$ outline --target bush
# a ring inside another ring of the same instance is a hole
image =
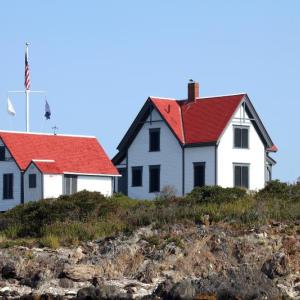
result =
[[[106,197],[98,193],[84,191],[70,196],[62,196],[56,199],[49,199],[18,206],[0,216],[0,236],[4,237],[0,247],[4,247],[20,243],[25,243],[34,241],[39,242],[43,245],[54,248],[60,245],[69,245],[114,235],[120,232],[129,234],[139,227],[154,224],[156,228],[161,228],[165,225],[170,225],[178,223],[198,223],[203,221],[203,215],[209,215],[210,222],[227,222],[241,227],[265,224],[271,220],[284,221],[292,221],[300,219],[300,185],[289,185],[278,182],[272,182],[256,195],[248,194],[244,189],[232,188],[223,188],[216,186],[208,186],[195,189],[185,197],[165,196],[152,201],[143,200],[134,200],[122,195]]]
[[[197,202],[207,202],[220,203],[233,201],[242,198],[246,196],[246,191],[245,189],[237,188],[223,188],[219,186],[206,186],[202,187],[197,187],[192,190],[192,192],[187,195],[187,199],[188,198]]]
[[[53,235],[46,235],[40,239],[40,243],[42,247],[46,247],[50,248],[55,249],[59,248],[60,244],[59,238],[57,236]]]
[[[259,191],[258,196],[258,197],[262,196],[263,197],[275,197],[284,198],[288,197],[290,189],[290,186],[286,183],[281,182],[278,180],[273,180],[275,181],[270,181],[263,189]]]

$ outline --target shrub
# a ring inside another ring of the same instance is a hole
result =
[[[259,197],[270,197],[287,198],[289,194],[290,188],[290,186],[286,183],[281,182],[278,180],[273,180],[275,181],[271,181],[262,189],[261,189],[257,195]]]
[[[58,237],[50,234],[51,235],[47,235],[41,238],[40,241],[41,246],[50,248],[55,249],[59,248],[60,246],[60,242]]]
[[[192,192],[187,195],[187,199],[188,198],[197,202],[208,202],[219,203],[233,201],[242,198],[246,195],[246,191],[245,189],[237,188],[223,188],[219,186],[206,186],[202,187],[197,187],[192,190]]]

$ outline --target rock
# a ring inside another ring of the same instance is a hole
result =
[[[261,269],[262,272],[267,275],[270,279],[275,279],[273,278],[284,276],[289,274],[290,272],[289,260],[287,256],[283,253],[276,253],[272,258],[266,261],[263,265]]]
[[[77,295],[76,299],[81,300],[86,300],[84,299],[90,300],[94,300],[99,299],[99,291],[93,286],[89,287],[88,287],[80,289],[77,293]]]
[[[17,276],[16,267],[13,263],[9,263],[5,265],[2,268],[1,273],[3,278],[5,279],[16,278]]]
[[[70,289],[68,288],[73,288],[74,285],[73,281],[67,278],[60,278],[59,281],[59,286],[63,288]]]
[[[25,285],[35,289],[36,288],[38,288],[42,283],[44,278],[44,274],[40,271],[39,271],[30,278],[25,278],[20,281],[21,286],[22,285]]]
[[[171,289],[168,294],[168,299],[184,299],[186,300],[193,299],[196,294],[196,290],[195,285],[191,279],[187,279],[174,285]]]
[[[92,285],[96,287],[100,286],[100,285],[104,284],[104,280],[101,278],[97,277],[93,277],[91,281]]]
[[[168,295],[174,284],[174,282],[172,280],[168,279],[159,284],[155,290],[153,294],[156,296],[161,297],[159,298],[165,299]]]
[[[97,271],[95,266],[91,265],[78,264],[80,265],[67,266],[64,270],[63,272],[64,276],[74,281],[78,282],[91,281],[96,275]]]
[[[128,294],[121,292],[121,291],[118,287],[110,285],[101,285],[101,286],[97,288],[93,286],[89,287],[83,288],[78,291],[76,299],[81,300],[96,300],[100,299],[107,300],[128,299],[132,298]]]

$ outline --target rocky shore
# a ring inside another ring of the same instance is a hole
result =
[[[203,225],[179,224],[163,228],[145,227],[132,233],[81,244],[73,248],[61,248],[54,250],[46,248],[30,248],[18,246],[0,250],[0,299],[200,299],[300,299],[300,227],[299,223],[291,224],[273,223],[267,226],[246,230],[238,229],[231,225],[225,224],[211,225],[204,220]]]

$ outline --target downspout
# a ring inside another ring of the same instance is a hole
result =
[[[21,204],[24,204],[24,171],[21,171],[21,202],[20,200]]]
[[[185,148],[186,147],[182,146],[182,196],[186,195],[185,194]]]
[[[129,186],[129,167],[128,154],[128,150],[127,148],[126,155],[126,163],[127,167],[126,170],[127,168],[126,173],[127,173],[126,176],[126,196],[128,196]]]
[[[44,198],[44,174],[43,173],[39,173],[41,174],[41,194],[43,200]]]
[[[218,183],[218,144],[216,144],[215,147],[215,184],[217,187]]]

